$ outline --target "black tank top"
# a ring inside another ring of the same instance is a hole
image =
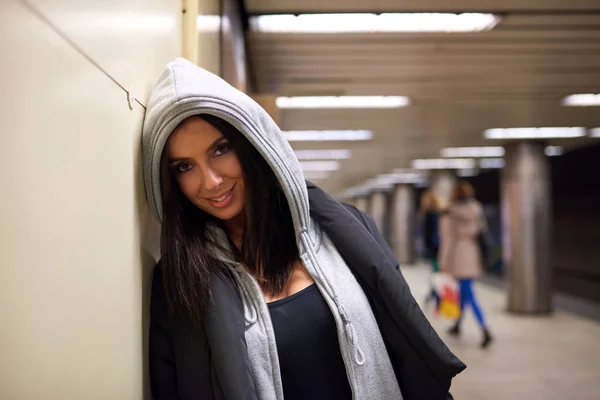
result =
[[[268,303],[276,339],[284,396],[285,400],[351,400],[352,395],[340,349],[334,317],[316,285],[316,283],[299,292],[284,299]]]

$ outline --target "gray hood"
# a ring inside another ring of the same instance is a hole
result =
[[[162,220],[162,207],[160,181],[160,160],[168,138],[175,128],[186,118],[198,114],[211,114],[228,122],[240,131],[262,155],[271,167],[282,186],[290,207],[297,234],[310,227],[308,196],[303,174],[299,163],[291,147],[283,136],[279,128],[265,110],[247,95],[234,88],[221,78],[182,58],[178,58],[167,65],[150,97],[144,122],[142,138],[143,170],[147,198],[154,216],[160,221]]]

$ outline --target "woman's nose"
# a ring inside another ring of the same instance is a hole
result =
[[[208,191],[212,191],[217,189],[222,185],[223,179],[221,175],[217,173],[214,169],[208,168],[204,174],[204,189]]]

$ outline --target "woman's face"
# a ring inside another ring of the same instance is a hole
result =
[[[166,145],[168,165],[182,192],[191,202],[204,211],[223,221],[229,221],[243,214],[245,199],[244,181],[242,168],[235,152],[228,141],[219,130],[201,118],[196,116],[186,119],[171,135]]]

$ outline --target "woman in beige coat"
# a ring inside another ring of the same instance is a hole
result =
[[[482,310],[475,296],[473,289],[473,281],[481,274],[482,266],[482,258],[478,239],[479,235],[485,227],[485,219],[482,206],[474,197],[474,190],[468,182],[461,182],[456,185],[453,193],[451,205],[440,221],[440,227],[441,245],[439,257],[440,269],[451,275],[459,282],[461,315],[449,332],[457,337],[460,333],[460,325],[466,306],[471,306],[483,333],[482,348],[488,347],[492,340]]]

